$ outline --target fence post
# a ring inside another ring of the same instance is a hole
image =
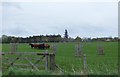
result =
[[[46,50],[45,53],[45,69],[47,72],[48,68],[48,50]]]
[[[54,53],[49,55],[50,59],[50,70],[55,70],[55,54]]]
[[[78,43],[75,48],[76,49],[75,56],[80,57],[82,56],[82,45],[81,45]]]
[[[86,60],[86,54],[84,54],[84,69],[88,68],[87,67]]]
[[[10,43],[10,46],[11,50],[10,48],[11,52],[17,52],[17,43]]]
[[[57,50],[57,49],[56,45],[53,45],[52,50],[53,48],[53,53],[56,54]]]
[[[98,55],[104,55],[104,47],[102,46],[98,46]]]
[[[0,50],[0,73],[2,77],[2,52]],[[1,47],[0,46],[0,48],[1,48]]]
[[[87,63],[86,58],[86,54],[84,54],[84,59],[83,57],[84,65],[83,63],[84,67],[84,74],[87,75]]]

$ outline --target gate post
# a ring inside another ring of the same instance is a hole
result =
[[[45,63],[45,69],[47,72],[48,68],[48,50],[46,50],[45,53],[45,60],[46,58]]]
[[[51,54],[49,54],[50,60],[50,70],[55,70],[55,54],[53,53]]]

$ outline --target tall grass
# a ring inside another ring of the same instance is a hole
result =
[[[2,76],[2,71],[0,71],[0,77]]]
[[[88,74],[97,75],[113,75],[118,74],[118,43],[116,42],[104,42],[102,43],[104,47],[104,49],[105,55],[97,55],[97,46],[101,43],[97,42],[85,42],[87,43],[83,43],[83,53],[86,54],[87,64],[87,68]],[[41,69],[41,71],[42,72],[38,73],[34,71],[31,71],[36,73],[34,74],[57,74],[57,75],[61,74],[65,74],[80,75],[84,74],[83,63],[83,58],[81,57],[75,57],[75,47],[76,43],[56,43],[57,49],[56,55],[56,59],[55,61],[58,66],[59,64],[59,67],[65,72],[61,72],[60,70],[53,71],[55,72],[47,71],[47,72]],[[29,48],[31,47],[27,44],[19,44],[18,51],[23,52],[44,52],[44,50],[35,49]],[[7,52],[8,52],[10,48],[8,44],[3,44],[2,51]],[[17,69],[16,71],[14,68],[15,73],[18,74],[20,73],[18,72],[25,74],[23,73],[28,74],[33,74],[28,71],[26,72],[21,71]],[[50,45],[52,45],[55,43],[50,43]],[[51,49],[48,50],[51,51]]]

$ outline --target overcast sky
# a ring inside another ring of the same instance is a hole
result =
[[[1,18],[2,22],[2,34],[18,36],[29,36],[36,35],[57,34],[61,34],[63,37],[64,33],[64,30],[67,29],[69,34],[69,37],[74,37],[78,36],[83,37],[95,37],[118,36],[118,3],[116,2],[83,2],[73,3],[65,2],[67,3],[59,2],[47,2],[42,3],[40,2],[5,2],[1,4],[0,5],[2,5],[2,19]]]

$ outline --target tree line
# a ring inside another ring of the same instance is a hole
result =
[[[15,43],[13,42],[22,43],[33,43],[46,42],[57,42],[61,41],[62,37],[61,39],[61,35],[49,35],[43,36],[45,35],[35,36],[31,36],[23,38],[24,37],[18,37],[12,36],[2,35],[1,39],[2,41],[0,42],[5,43]]]
[[[66,37],[68,38],[64,37],[62,37],[62,36],[58,34],[59,35],[46,35],[32,36],[27,37],[23,38],[24,37],[18,37],[12,36],[2,35],[2,37],[0,39],[0,43],[39,43],[54,42],[74,42],[78,41],[82,42],[80,41],[84,42],[88,42],[101,41],[105,41],[109,42],[114,41],[115,42],[119,40],[119,38],[117,37],[109,37],[95,38],[82,38],[78,36],[75,38]]]

